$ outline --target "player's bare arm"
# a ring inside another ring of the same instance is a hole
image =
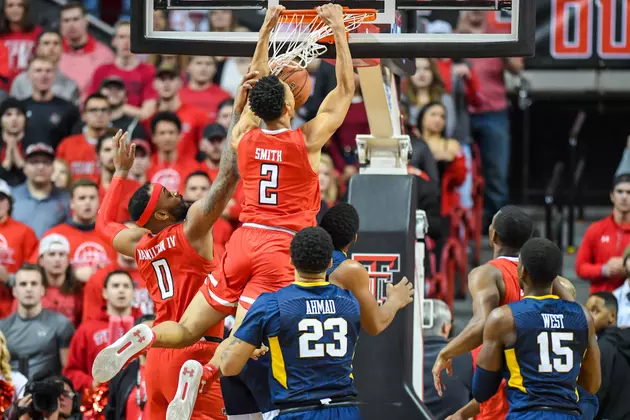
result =
[[[483,344],[477,358],[477,365],[473,382],[473,395],[476,401],[483,403],[492,397],[498,390],[503,378],[501,371],[504,364],[504,351],[506,344],[515,342],[516,338],[515,333],[516,329],[513,315],[509,306],[503,306],[495,309],[491,312],[486,321],[486,325],[483,332]]]
[[[595,394],[599,389],[602,381],[601,374],[600,352],[599,348],[593,319],[589,311],[582,305],[588,324],[589,337],[587,350],[583,358],[577,383],[591,394]]]
[[[219,172],[216,179],[203,198],[195,202],[188,211],[184,227],[186,236],[193,246],[198,248],[194,242],[213,243],[207,239],[211,232],[212,226],[221,215],[233,194],[240,178],[238,170],[237,153],[236,149],[230,146],[233,128],[237,125],[246,106],[248,92],[256,83],[260,76],[258,72],[250,72],[244,77],[235,99],[232,121],[228,130],[228,144],[223,149],[220,164]]]
[[[340,264],[338,268],[334,270],[330,277],[331,282],[347,290],[350,290],[359,302],[361,311],[361,326],[369,335],[378,335],[390,325],[398,311],[406,306],[413,301],[413,296],[414,292],[413,285],[405,278],[395,285],[389,284],[387,287],[387,301],[381,306],[378,305],[369,289],[369,276],[365,268],[359,262],[352,260],[347,260]]]
[[[114,135],[114,142],[116,150],[114,160],[115,170],[112,181],[99,210],[96,222],[96,230],[104,240],[111,244],[116,251],[129,257],[135,257],[136,245],[145,234],[151,232],[143,228],[130,228],[122,224],[116,222],[115,217],[116,217],[119,205],[118,197],[122,194],[123,188],[123,180],[127,178],[129,170],[133,165],[135,157],[135,144],[127,145],[127,133],[120,130]]]
[[[281,13],[285,10],[284,6],[277,5],[268,8],[265,17],[264,21],[259,32],[259,36],[254,55],[250,67],[250,71],[258,71],[262,77],[268,76],[270,74],[269,61],[269,40],[272,32],[279,20]]]
[[[234,376],[241,372],[241,371],[256,348],[255,346],[232,336],[229,340],[229,343],[221,355],[220,369],[223,376]]]
[[[307,149],[313,169],[318,171],[321,149],[343,122],[348,110],[355,92],[355,85],[352,59],[346,35],[346,30],[343,20],[343,13],[341,5],[328,4],[317,8],[317,12],[324,23],[328,25],[333,31],[336,49],[336,76],[337,86],[326,97],[320,106],[316,117],[303,126],[303,132],[305,136]]]
[[[441,379],[441,373],[445,368],[450,377],[451,373],[451,359],[455,357],[473,350],[482,344],[484,327],[487,319],[491,312],[499,306],[501,298],[498,284],[502,279],[500,271],[488,263],[472,270],[468,277],[469,290],[473,300],[473,316],[463,331],[446,345],[439,354],[433,368],[434,383],[437,391],[441,397],[443,386]]]

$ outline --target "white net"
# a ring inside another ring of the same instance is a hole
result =
[[[284,68],[304,68],[316,58],[326,52],[327,47],[317,42],[333,35],[333,30],[318,17],[312,18],[297,14],[292,14],[280,22],[272,32],[269,43],[270,57],[269,64],[273,74],[278,74]],[[370,13],[346,13],[343,18],[347,33],[355,30],[370,16],[374,15]]]

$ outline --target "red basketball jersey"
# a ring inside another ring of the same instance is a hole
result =
[[[153,301],[156,315],[155,325],[165,321],[179,321],[190,303],[196,294],[203,285],[209,273],[217,267],[215,261],[209,261],[201,257],[188,241],[184,233],[183,223],[178,223],[167,228],[155,235],[147,234],[141,239],[136,248],[136,258],[138,269],[146,283],[146,286]],[[209,329],[205,335],[222,338],[224,331],[223,323],[219,323]]]
[[[495,267],[501,272],[505,287],[505,293],[503,298],[500,303],[500,306],[513,302],[521,300],[522,292],[518,280],[518,258],[510,257],[500,257],[487,263]],[[509,404],[507,398],[505,379],[503,380],[499,389],[495,395],[484,403],[480,404],[480,414],[474,418],[477,420],[501,420],[506,418],[509,410]],[[476,367],[476,359],[481,348],[479,347],[473,351],[473,360]]]
[[[316,216],[319,210],[321,201],[318,174],[313,171],[309,162],[303,133],[301,129],[295,130],[282,129],[273,131],[260,129],[253,129],[244,135],[238,146],[238,165],[243,184],[245,198],[239,220],[244,223],[253,223],[289,229],[295,231],[316,225]]]

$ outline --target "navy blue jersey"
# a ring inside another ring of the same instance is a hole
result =
[[[582,359],[588,346],[588,322],[583,309],[578,303],[561,300],[556,296],[548,295],[539,297],[527,296],[522,300],[508,304],[513,314],[516,328],[516,341],[513,347],[505,349],[505,373],[507,384],[507,393],[511,412],[534,410],[537,405],[567,410],[580,410],[578,402],[577,380],[580,370]]]
[[[258,347],[264,342],[268,342],[271,364],[269,380],[271,399],[274,404],[283,404],[353,396],[357,395],[352,374],[352,360],[360,328],[360,309],[358,301],[350,292],[324,281],[308,283],[297,282],[274,293],[264,293],[255,301],[235,335],[239,339]]]
[[[342,251],[338,250],[334,250],[333,253],[332,258],[333,262],[331,267],[327,269],[326,278],[328,281],[329,277],[338,266],[343,262],[348,259],[348,256]]]

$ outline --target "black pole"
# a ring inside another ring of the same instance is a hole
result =
[[[529,177],[530,155],[530,117],[531,119],[530,108],[532,102],[529,96],[529,92],[531,85],[527,79],[522,76],[520,77],[519,100],[519,107],[522,112],[522,134],[523,138],[522,145],[522,152],[523,162],[521,167],[522,187],[522,202],[524,205],[528,204]]]
[[[575,238],[575,207],[577,188],[576,180],[577,158],[578,160],[577,153],[578,137],[586,118],[586,114],[584,111],[580,111],[575,120],[569,135],[569,175],[570,179],[568,203],[568,236],[567,240],[568,252],[571,253],[575,252],[575,248],[574,244]]]
[[[561,182],[562,175],[564,170],[564,162],[558,161],[554,166],[550,181],[545,191],[545,235],[550,241],[555,241],[555,228],[553,221],[554,206],[556,202],[556,197],[558,188]]]

